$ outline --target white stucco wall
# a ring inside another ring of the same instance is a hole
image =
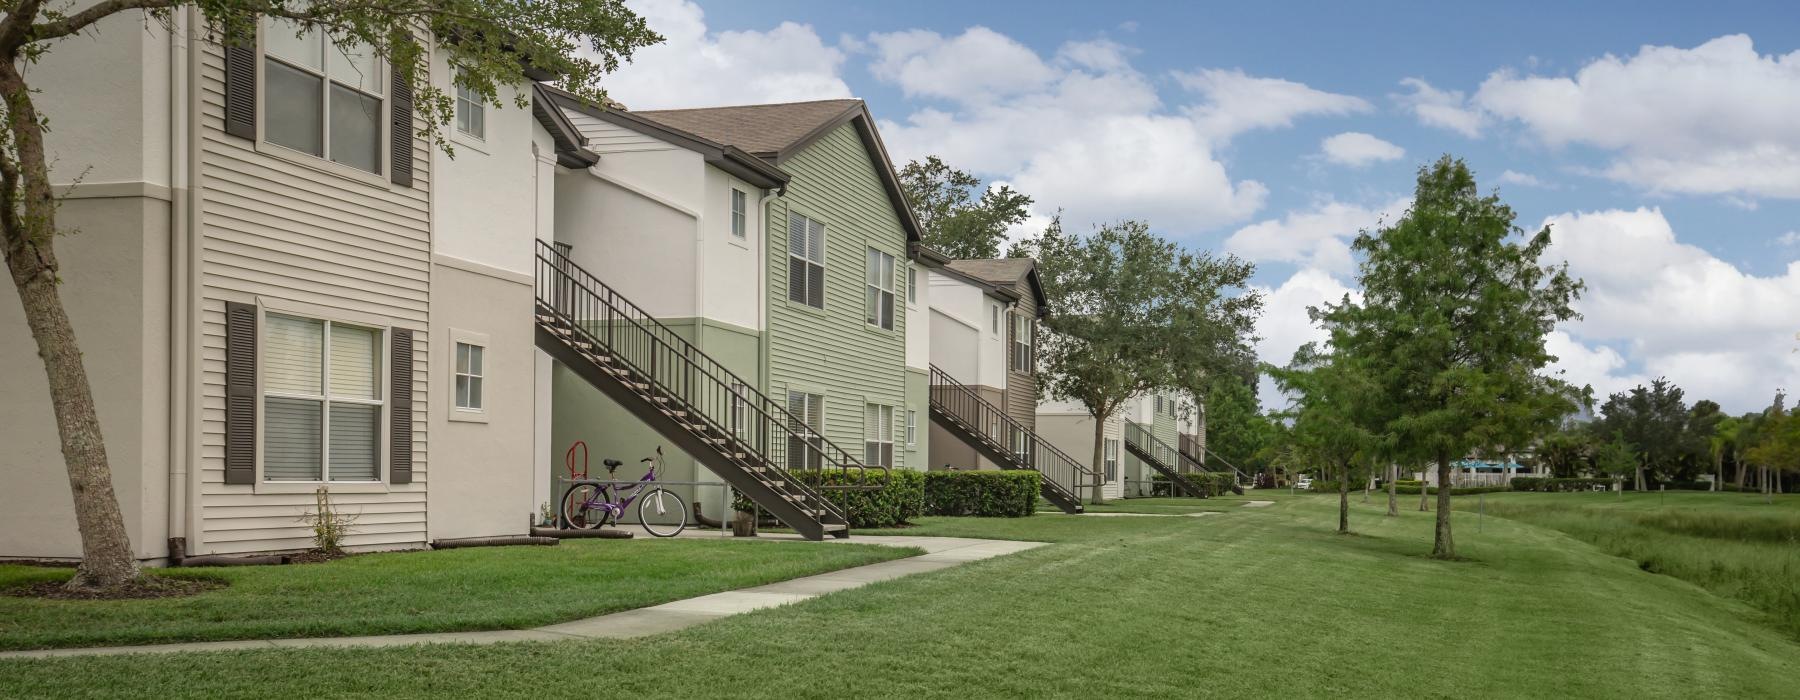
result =
[[[963,280],[933,271],[929,273],[928,291],[931,301],[930,308],[933,316],[930,361],[943,367],[962,383],[1002,389],[1006,388],[1006,357],[1004,343],[1004,315],[1000,332],[993,332],[991,307],[1003,302],[988,295],[982,288]],[[970,342],[960,338],[940,346],[937,333],[940,326],[947,333],[975,331],[974,357],[958,357],[953,360],[960,369],[952,370],[946,362],[951,360],[947,353],[966,353]],[[940,316],[955,323],[948,325],[940,323]]]
[[[25,67],[26,80],[41,92],[32,97],[39,112],[50,120],[51,128],[46,138],[51,182],[63,186],[78,179],[86,186],[144,182],[163,187],[170,186],[170,63],[168,34],[157,22],[145,22],[139,13],[124,12],[98,22],[94,29],[51,43],[49,52],[39,63]]]
[[[485,131],[481,138],[462,133],[454,124],[443,127],[451,141],[454,157],[432,148],[437,189],[432,194],[433,252],[525,275],[533,274],[537,178],[537,160],[533,152],[533,134],[541,131],[529,108],[518,108],[513,102],[523,87],[501,88],[503,106],[485,105]],[[449,68],[440,54],[433,78],[442,89],[453,92]]]
[[[700,255],[700,314],[707,318],[753,330],[764,328],[762,284],[765,268],[763,264],[764,222],[761,201],[764,191],[715,167],[702,165],[705,171],[705,191],[700,206],[701,218],[696,222]],[[745,194],[745,236],[740,239],[732,234],[731,200],[733,188]]]
[[[926,371],[931,361],[931,329],[929,319],[930,300],[929,269],[916,263],[911,263],[908,269],[912,270],[910,280],[917,280],[916,289],[905,281],[908,290],[901,292],[906,300],[906,366]],[[905,297],[909,290],[915,296]]]
[[[581,170],[556,176],[555,241],[570,244],[573,261],[655,317],[695,317],[697,310],[697,261],[694,240],[697,218],[692,210],[685,211]]]

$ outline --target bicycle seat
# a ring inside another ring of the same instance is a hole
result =
[[[604,459],[603,464],[607,469],[610,472],[616,471],[617,468],[622,465],[621,461],[614,459]]]

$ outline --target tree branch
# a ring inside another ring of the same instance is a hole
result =
[[[32,41],[39,41],[67,36],[81,31],[94,23],[114,14],[132,9],[147,10],[172,8],[183,3],[179,0],[105,0],[81,11],[57,21],[40,23],[32,26],[28,38]],[[0,44],[0,46],[10,46],[10,44]]]
[[[25,43],[28,37],[26,30],[31,28],[31,23],[36,19],[41,3],[37,0],[24,0],[0,22],[0,51],[10,62],[16,55],[16,49]]]

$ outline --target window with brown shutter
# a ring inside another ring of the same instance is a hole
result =
[[[257,359],[257,315],[256,306],[229,301],[226,306],[226,405],[225,484],[255,484],[256,449]]]

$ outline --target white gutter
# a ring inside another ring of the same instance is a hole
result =
[[[192,194],[186,186],[187,164],[182,157],[185,152],[186,136],[183,109],[186,84],[187,47],[183,33],[192,14],[191,10],[170,17],[168,43],[169,183],[169,284],[167,302],[169,311],[168,412],[167,490],[165,497],[167,538],[185,537],[187,530],[188,443],[185,439],[188,395],[190,390],[187,356],[190,352],[186,330],[189,324],[186,281],[188,274],[189,213],[187,207]]]

